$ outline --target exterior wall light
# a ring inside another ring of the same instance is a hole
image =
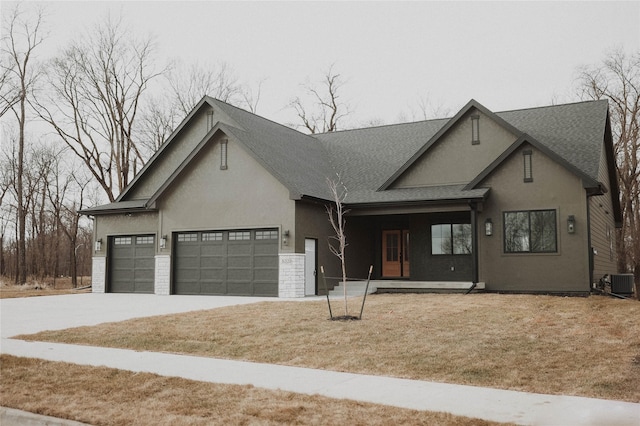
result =
[[[288,238],[290,234],[290,231],[288,230],[284,230],[283,233],[283,239],[282,241],[283,245],[287,245],[288,243]]]
[[[167,235],[163,235],[160,240],[160,249],[164,249],[166,248],[167,240]]]
[[[97,252],[101,251],[102,239],[99,239],[95,241],[94,248],[96,252]]]
[[[573,215],[569,215],[567,221],[567,230],[569,234],[571,234],[575,233],[575,216]]]
[[[493,227],[492,220],[489,218],[488,217],[485,221],[485,235],[487,236],[491,236],[493,233]]]

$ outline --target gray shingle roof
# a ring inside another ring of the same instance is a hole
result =
[[[314,135],[318,139],[324,143],[331,160],[337,170],[342,172],[343,182],[351,191],[371,194],[372,200],[381,198],[373,192],[384,183],[450,121],[450,119],[440,119],[419,122]],[[517,129],[522,134],[529,134],[549,150],[592,179],[597,181],[600,156],[604,135],[608,105],[606,101],[590,101],[578,103],[495,113],[500,118]]]
[[[530,135],[561,157],[593,179],[598,181],[598,173],[600,157],[604,138],[608,104],[607,100],[601,100],[512,111],[498,113],[496,114],[523,132]]]
[[[487,196],[488,189],[465,189],[463,185],[446,185],[433,187],[385,190],[377,190],[414,157],[440,131],[451,125],[451,119],[440,119],[312,135],[307,135],[213,98],[205,97],[201,103],[206,102],[224,111],[238,126],[225,125],[224,129],[243,144],[259,162],[297,197],[305,196],[322,199],[330,199],[325,179],[339,173],[348,191],[347,203],[362,204],[479,199]],[[527,134],[578,171],[597,181],[600,157],[605,130],[608,105],[604,100],[500,112],[495,115],[519,131],[522,135]],[[144,203],[123,201],[85,210],[87,214],[117,210],[146,208]],[[468,105],[484,108],[472,100]],[[148,163],[143,170],[152,169]]]
[[[249,149],[262,164],[266,168],[287,187],[298,195],[305,195],[318,198],[329,198],[329,193],[325,181],[327,176],[332,176],[334,172],[324,146],[315,139],[298,131],[253,114],[215,99],[209,98],[210,102],[220,108],[243,128],[239,129],[227,126],[228,130]]]

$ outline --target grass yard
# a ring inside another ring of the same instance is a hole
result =
[[[360,425],[449,425],[456,426],[495,425],[496,423],[439,413],[425,412],[323,397],[260,389],[250,386],[212,384],[145,373],[133,373],[115,369],[90,367],[2,355],[0,361],[2,369],[0,393],[0,404],[40,414],[70,419],[96,425],[123,425],[138,424],[161,425],[208,425],[212,424],[243,425],[337,424]]]
[[[582,298],[522,295],[477,294],[468,295],[435,294],[391,294],[368,296],[362,321],[339,322],[329,321],[326,301],[288,302],[270,302],[142,319],[60,331],[44,332],[20,338],[26,339],[187,354],[444,382],[544,393],[574,395],[640,402],[640,303],[597,296]],[[340,301],[335,301],[334,314],[342,315],[344,311]],[[358,299],[350,299],[352,314],[359,310]]]
[[[43,280],[39,280],[31,279],[26,285],[15,285],[9,282],[4,278],[0,278],[0,299],[9,298],[15,298],[71,294],[92,291],[89,289],[73,289],[70,277],[57,278],[54,283],[53,278],[47,278]],[[83,277],[83,282],[80,286],[80,278],[78,278],[78,287],[83,287],[91,283],[91,277]]]

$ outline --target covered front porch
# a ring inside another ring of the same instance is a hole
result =
[[[431,206],[397,211],[353,210],[347,220],[347,272],[350,277],[363,278],[370,264],[374,266],[370,286],[381,291],[463,291],[484,288],[484,283],[480,283],[478,277],[478,223],[479,205],[474,203],[461,203],[442,206]]]

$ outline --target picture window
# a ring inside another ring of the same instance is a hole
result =
[[[471,224],[433,224],[431,228],[432,255],[452,255],[470,254],[472,250]]]
[[[520,211],[504,212],[504,251],[507,253],[548,253],[557,251],[556,210],[536,210],[534,211]]]

